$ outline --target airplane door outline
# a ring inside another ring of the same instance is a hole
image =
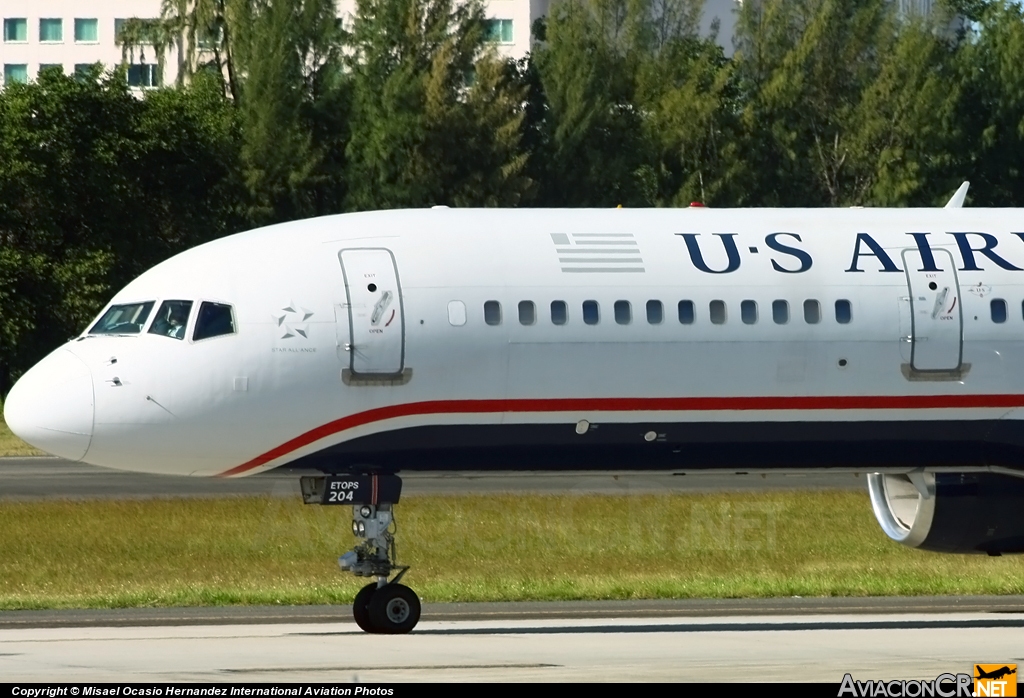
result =
[[[911,368],[916,371],[956,371],[961,368],[963,355],[963,317],[962,300],[955,263],[952,255],[948,250],[936,249],[932,251],[937,271],[921,271],[925,265],[920,251],[916,249],[905,249],[902,255],[910,296],[911,324]]]
[[[405,324],[404,303],[396,259],[388,248],[346,248],[338,253],[345,285],[347,308],[349,368],[354,375],[396,375],[403,373],[405,354]]]

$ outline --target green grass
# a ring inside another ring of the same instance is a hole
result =
[[[3,419],[2,415],[3,409],[3,405],[0,401],[0,457],[15,456],[27,456],[44,455],[43,453],[33,448],[13,435]]]
[[[1015,557],[945,556],[906,549],[886,539],[873,520],[866,494],[846,492],[765,493],[628,496],[478,496],[406,498],[398,507],[398,558],[413,567],[405,579],[427,601],[962,594],[1008,594],[1024,592],[1024,559]],[[0,609],[250,604],[347,604],[364,581],[338,571],[334,560],[353,543],[348,507],[305,506],[291,499],[250,497],[225,499],[0,503]]]

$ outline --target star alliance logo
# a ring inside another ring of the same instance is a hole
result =
[[[294,303],[290,303],[282,308],[280,312],[272,316],[277,325],[281,331],[280,339],[288,339],[296,337],[308,338],[309,328],[308,319],[313,316],[312,312]]]

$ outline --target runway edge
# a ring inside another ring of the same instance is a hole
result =
[[[707,599],[608,601],[452,603],[423,603],[422,620],[434,621],[695,617],[850,614],[1024,613],[1024,596],[855,597],[746,599]],[[248,606],[0,611],[0,629],[75,627],[121,627],[295,623],[336,623],[352,621],[350,606]]]

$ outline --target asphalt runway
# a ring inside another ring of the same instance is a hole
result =
[[[568,493],[591,494],[662,493],[668,491],[696,491],[774,489],[866,489],[866,478],[849,473],[815,475],[782,473],[762,474],[674,474],[670,472],[631,471],[601,472],[409,472],[403,473],[403,496],[484,493]],[[181,497],[209,497],[243,495],[300,496],[299,477],[310,472],[282,469],[243,478],[225,479],[164,476],[118,471],[47,457],[0,458],[0,500],[10,500]]]
[[[811,681],[839,683],[846,672],[858,680],[934,679],[939,673],[970,673],[974,662],[1007,663],[1024,662],[1020,641],[1024,617],[1011,613],[951,613],[937,617],[933,614],[848,614],[756,616],[577,618],[462,620],[423,620],[413,633],[403,636],[371,636],[360,632],[352,622],[116,627],[0,629],[0,674],[6,682],[273,682],[408,682],[429,681],[656,682]]]
[[[968,672],[975,661],[1012,662],[1023,656],[1019,641],[1024,629],[1024,597],[715,600],[486,604],[425,604],[421,623],[410,636],[369,636],[356,629],[347,606],[187,608],[0,612],[0,674],[6,682],[142,682],[189,681],[213,682],[620,681],[839,681],[847,671],[859,679],[933,678],[943,672]],[[488,493],[632,493],[767,489],[865,489],[865,479],[848,473],[825,475],[678,475],[650,472],[582,473],[476,472],[472,473],[405,473],[404,495]],[[226,480],[154,476],[115,471],[49,458],[0,458],[0,500],[235,496],[251,494],[298,497],[298,472],[280,470],[247,478]]]

